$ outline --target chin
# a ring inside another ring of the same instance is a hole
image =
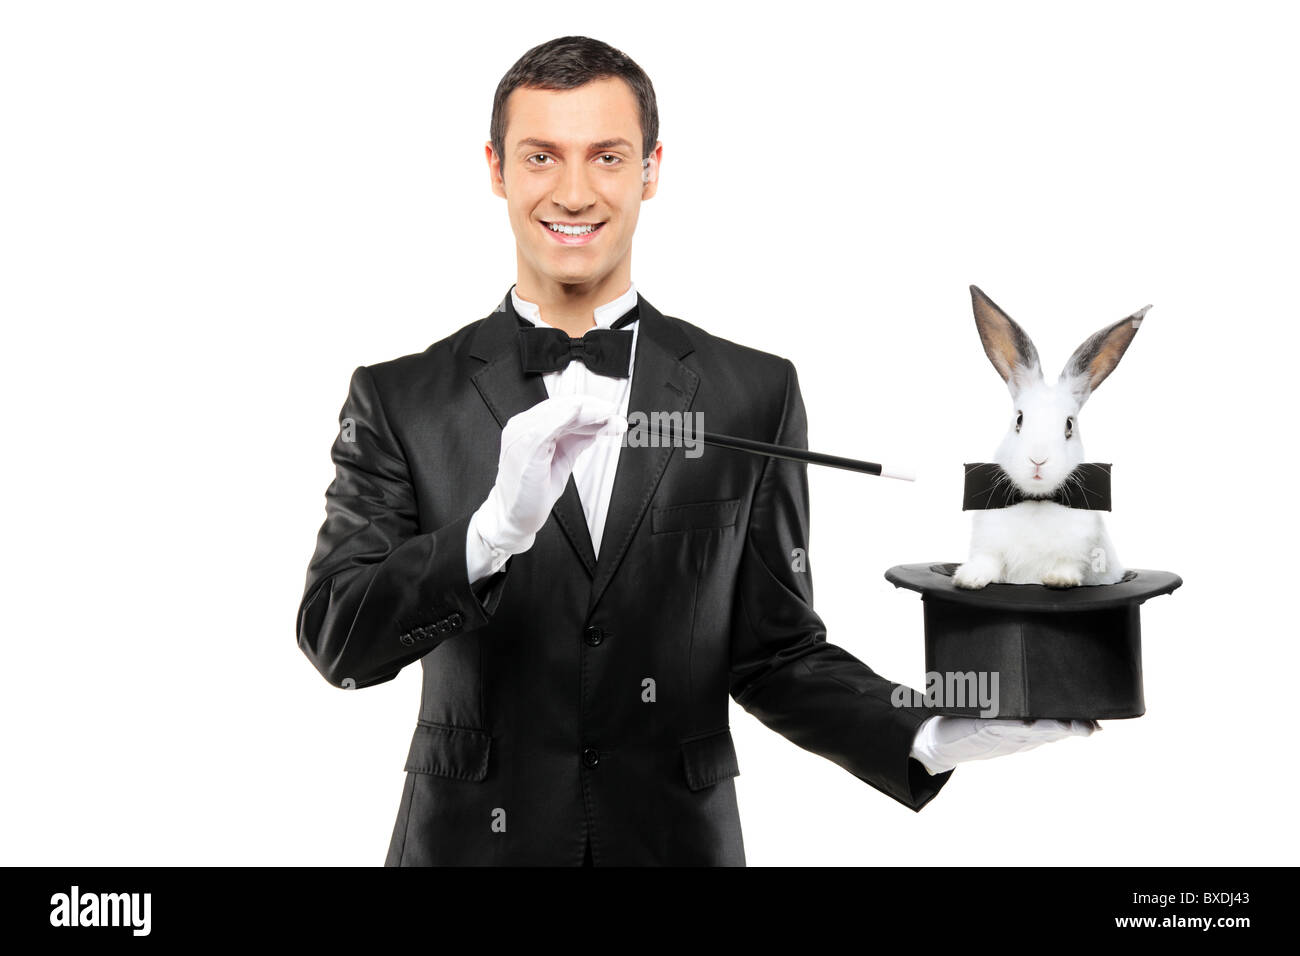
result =
[[[593,271],[590,264],[562,256],[556,256],[554,250],[547,249],[529,258],[531,267],[541,276],[551,281],[570,284],[584,281]]]
[[[1031,477],[1017,477],[1012,480],[1024,494],[1035,496],[1049,496],[1053,494],[1062,486],[1064,479],[1047,477],[1036,480]]]
[[[546,273],[556,281],[568,284],[581,284],[594,282],[606,275],[611,270],[604,262],[589,255],[580,256],[562,254],[557,257],[552,254],[547,260]]]
[[[598,273],[592,270],[585,269],[581,270],[569,270],[554,268],[547,271],[549,278],[562,285],[569,285],[574,286],[590,284],[598,277]]]

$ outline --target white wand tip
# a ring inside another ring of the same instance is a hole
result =
[[[881,477],[886,477],[909,481],[916,481],[915,472],[910,469],[890,465],[882,463],[881,468]]]

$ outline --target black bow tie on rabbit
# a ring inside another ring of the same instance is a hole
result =
[[[1077,418],[1084,403],[1121,360],[1150,305],[1094,333],[1075,350],[1055,383],[1045,381],[1036,347],[1024,330],[976,286],[970,287],[976,324],[985,353],[1012,393],[1013,412],[1009,427],[991,462],[967,464],[964,510],[974,511],[970,558],[952,574],[956,587],[977,589],[989,584],[1040,584],[1050,587],[1108,584],[1122,580],[1125,573],[1106,532],[1101,511],[1110,510],[1109,464],[1086,462]],[[1041,507],[1023,508],[1011,507],[1026,501],[1045,502]]]
[[[1026,501],[1053,502],[1073,509],[1111,511],[1110,463],[1082,463],[1075,468],[1055,491],[1049,494],[1030,495],[1017,487],[1003,468],[995,463],[966,463],[963,510],[986,510],[1010,507]]]

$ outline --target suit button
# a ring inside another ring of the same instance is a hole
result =
[[[582,760],[584,765],[589,768],[596,767],[600,759],[599,753],[594,748],[587,748],[582,753]]]
[[[605,635],[602,629],[598,626],[591,626],[585,629],[585,640],[588,645],[593,647],[598,646],[603,642]]]

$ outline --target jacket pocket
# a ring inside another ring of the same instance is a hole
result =
[[[652,533],[664,533],[697,529],[735,526],[741,498],[723,500],[661,506],[652,508]]]
[[[404,769],[409,772],[422,773],[469,781],[481,781],[486,776],[491,746],[491,736],[485,732],[419,721],[414,734]]]
[[[724,779],[739,775],[738,762],[733,740],[728,728],[684,740],[681,745],[685,777],[689,790],[696,791],[711,786]]]

